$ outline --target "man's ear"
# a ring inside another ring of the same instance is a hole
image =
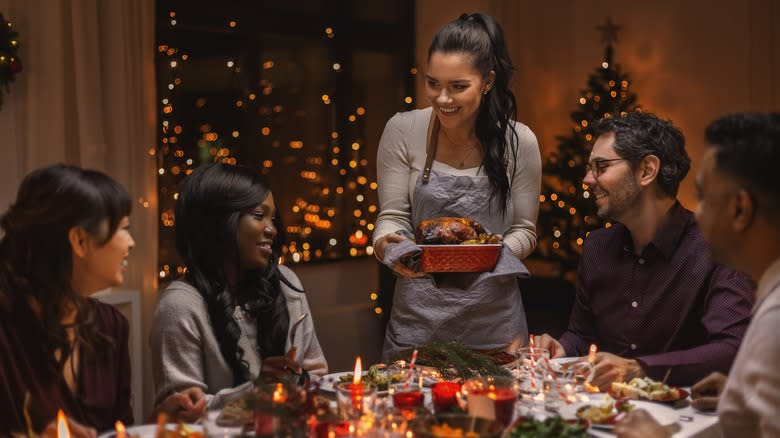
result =
[[[755,214],[755,203],[753,199],[747,191],[741,188],[732,198],[729,208],[729,212],[732,218],[733,227],[735,231],[740,232],[745,231],[750,225],[753,222]]]
[[[648,155],[643,158],[638,169],[639,173],[639,185],[646,186],[655,180],[660,170],[660,159],[654,155]]]
[[[76,256],[81,257],[86,257],[89,241],[89,235],[83,227],[75,226],[70,228],[68,232],[68,238],[73,252]]]

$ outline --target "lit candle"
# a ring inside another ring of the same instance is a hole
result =
[[[356,358],[353,377],[353,382],[350,388],[353,408],[358,413],[362,413],[363,409],[363,386],[361,382],[362,380],[362,362],[360,356]]]
[[[59,408],[57,415],[57,438],[70,438],[70,434],[67,419],[63,411]]]
[[[589,348],[588,360],[591,364],[595,362],[595,358],[597,351],[597,347],[595,344],[591,344]]]
[[[126,438],[126,429],[124,425],[121,421],[116,421],[115,426],[116,433],[115,438]]]
[[[285,389],[282,383],[277,383],[276,387],[272,395],[272,403],[277,404],[281,404],[286,402],[288,397]]]

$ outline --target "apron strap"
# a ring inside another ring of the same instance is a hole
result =
[[[440,125],[438,118],[432,109],[431,119],[429,122],[427,138],[426,157],[425,165],[423,170],[422,179],[422,183],[427,183],[429,179],[432,163],[436,155]]]

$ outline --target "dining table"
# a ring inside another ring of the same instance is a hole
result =
[[[701,438],[720,437],[720,431],[716,412],[705,412],[692,408],[690,396],[672,403],[667,403],[643,401],[634,401],[630,402],[638,408],[644,409],[659,420],[663,419],[674,430],[673,437],[678,438]],[[514,419],[523,416],[530,416],[539,419],[558,414],[565,418],[572,418],[579,407],[589,404],[594,405],[600,404],[606,395],[602,393],[581,393],[577,395],[579,400],[557,410],[546,408],[543,401],[532,405],[518,399],[514,413]],[[594,437],[612,438],[616,436],[609,428],[591,427],[588,431],[588,435]],[[433,413],[433,406],[430,388],[424,388],[424,406]],[[335,395],[328,391],[324,391],[324,396],[333,400],[333,406],[335,409]],[[688,393],[690,388],[684,388]]]

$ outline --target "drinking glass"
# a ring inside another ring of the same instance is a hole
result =
[[[442,381],[440,382],[436,382],[431,388],[433,408],[435,413],[438,414],[455,410],[459,408],[457,397],[458,394],[461,390],[461,384],[457,382]]]
[[[521,399],[524,403],[528,403],[533,404],[534,400],[540,397],[539,394],[542,394],[544,389],[544,377],[547,370],[547,363],[549,363],[549,350],[540,348],[525,347],[521,348],[516,351],[519,388]]]
[[[424,399],[424,395],[421,387],[418,382],[412,381],[407,382],[392,384],[389,391],[393,401],[393,406],[395,410],[405,417],[409,418],[415,416],[418,409],[423,407]]]
[[[513,378],[506,376],[490,376],[470,379],[465,382],[462,389],[466,396],[468,415],[497,421],[506,427],[511,423],[514,413],[515,404],[517,397],[517,383]]]

